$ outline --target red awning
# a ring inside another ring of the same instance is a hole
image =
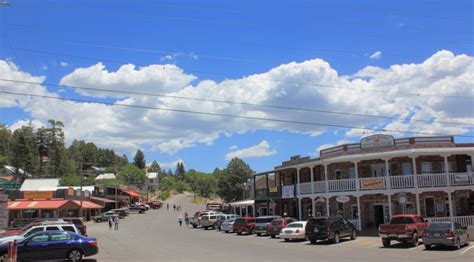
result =
[[[104,203],[115,203],[116,201],[106,198],[96,197],[90,197],[90,200],[96,201]]]
[[[96,204],[90,201],[82,201],[82,208],[85,209],[102,209],[103,207],[103,206]],[[74,200],[72,201],[80,207],[81,203],[79,200]]]
[[[123,192],[124,192],[130,196],[135,197],[140,197],[142,196],[138,193],[130,190],[123,190]]]
[[[62,206],[66,204],[69,200],[22,200],[18,201],[9,201],[8,204],[8,210],[17,210],[36,209],[58,209]]]

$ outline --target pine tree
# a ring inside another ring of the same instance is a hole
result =
[[[186,172],[184,167],[184,163],[180,162],[178,162],[177,165],[175,173],[177,180],[182,180],[180,181],[184,180]]]
[[[158,173],[158,174],[162,172],[161,169],[161,168],[157,161],[155,159],[150,166],[148,171],[151,172]]]
[[[135,155],[134,160],[134,165],[140,169],[144,169],[146,165],[144,153],[139,149],[138,149]]]
[[[36,138],[31,123],[18,129],[14,131],[12,139],[11,148],[11,164],[16,168],[17,176],[18,177],[17,182],[21,182],[25,177],[20,175],[19,169],[23,169],[25,173],[35,176],[37,176],[38,167],[39,163],[39,154],[38,149],[36,143]]]

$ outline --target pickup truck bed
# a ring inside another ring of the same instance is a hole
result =
[[[415,215],[397,215],[393,216],[389,224],[384,224],[379,226],[379,235],[382,239],[383,246],[386,247],[390,246],[391,241],[394,240],[401,242],[405,242],[409,243],[413,246],[417,246],[419,239],[422,235],[427,227],[427,223],[421,216]]]

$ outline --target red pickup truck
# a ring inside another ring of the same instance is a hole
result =
[[[418,215],[396,215],[392,217],[389,224],[384,224],[379,226],[379,235],[382,239],[383,247],[389,247],[392,240],[409,243],[413,246],[417,246],[419,241],[419,237],[421,237],[427,227],[428,222]]]

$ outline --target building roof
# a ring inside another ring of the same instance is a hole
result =
[[[59,185],[59,179],[57,178],[45,178],[41,179],[25,179],[20,189],[20,191],[56,191]]]
[[[85,209],[99,209],[103,208],[103,206],[92,202],[90,201],[82,201],[82,208]],[[80,200],[72,200],[73,202],[79,206],[80,206],[81,203]]]
[[[108,203],[115,203],[116,201],[106,198],[96,197],[90,197],[90,200],[105,203],[103,204]]]
[[[69,201],[67,200],[62,199],[52,200],[21,200],[17,199],[17,200],[8,202],[8,208],[6,209],[12,210],[16,210],[35,209],[57,209],[64,205]]]
[[[96,186],[83,186],[82,189],[83,192],[88,191],[92,193],[93,191],[94,193],[95,187]],[[79,186],[60,186],[62,187],[57,187],[57,189],[66,189],[73,188],[75,190],[80,190],[81,187]]]
[[[12,181],[13,177],[14,176],[0,176],[0,180],[1,179],[8,181]]]
[[[17,169],[15,167],[7,165],[4,166],[4,167],[7,172],[7,173],[11,174],[15,174]],[[19,170],[18,168],[18,172],[23,175],[24,174],[25,174],[24,170],[20,168]],[[26,176],[31,177],[31,174],[26,173]]]
[[[115,174],[111,173],[106,173],[104,174],[99,175],[94,179],[97,180],[110,179],[114,179],[116,178]]]
[[[140,197],[142,196],[138,193],[131,190],[122,190],[122,191],[130,196],[135,197]]]
[[[157,178],[158,174],[159,173],[153,172],[149,173],[148,172],[148,177],[149,179],[153,179]]]

